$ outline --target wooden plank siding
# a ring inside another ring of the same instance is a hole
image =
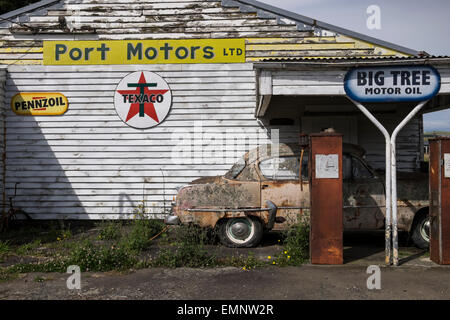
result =
[[[5,95],[5,90],[6,76],[7,74],[5,66],[0,66],[0,155],[1,153],[0,162],[0,192],[1,200],[2,212],[5,212],[7,204],[6,202],[5,185],[5,173],[6,175],[5,166],[5,152],[6,138],[5,133],[6,111],[6,107],[7,101]]]
[[[264,18],[258,17],[256,12],[241,12],[239,8],[223,7],[220,1],[182,0],[175,1],[149,0],[142,1],[132,0],[123,1],[119,0],[108,1],[86,0],[81,2],[63,1],[56,5],[37,15],[31,14],[25,25],[33,27],[40,27],[47,30],[34,34],[27,28],[6,22],[0,23],[0,64],[42,64],[42,40],[86,40],[155,39],[235,38],[246,38],[246,59],[250,62],[270,58],[303,57],[390,56],[406,56],[405,54],[335,33],[328,35],[311,31],[299,31],[296,22],[288,19]],[[58,18],[63,15],[68,23],[77,29],[94,28],[96,34],[72,34],[58,28]]]

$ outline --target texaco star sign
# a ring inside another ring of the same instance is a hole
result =
[[[140,71],[129,74],[123,78],[118,85],[115,92],[114,101],[116,111],[120,118],[128,125],[132,127],[142,129],[154,127],[161,123],[167,116],[170,110],[172,101],[172,97],[170,88],[164,79],[154,73],[146,71]]]

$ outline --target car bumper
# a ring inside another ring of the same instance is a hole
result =
[[[174,215],[167,215],[164,220],[164,223],[168,225],[176,225],[180,224],[180,220],[178,216]]]

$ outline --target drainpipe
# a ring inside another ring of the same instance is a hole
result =
[[[382,133],[385,138],[386,148],[386,162],[385,177],[386,195],[385,204],[386,208],[385,219],[385,261],[386,265],[391,265],[391,204],[392,206],[391,197],[391,139],[389,134],[385,127],[373,116],[371,112],[360,103],[349,98],[363,113]]]
[[[392,154],[391,159],[392,175],[392,214],[393,248],[393,262],[394,266],[398,266],[399,261],[398,254],[398,234],[397,203],[397,190],[396,151],[396,139],[398,134],[403,128],[422,108],[429,100],[427,100],[418,104],[408,115],[396,128],[393,133],[391,139],[391,150]]]

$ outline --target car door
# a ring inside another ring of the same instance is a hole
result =
[[[343,177],[344,229],[378,229],[384,227],[385,209],[385,190],[383,181],[372,172],[361,159],[349,154],[343,154]]]
[[[259,171],[262,177],[261,183],[261,205],[264,206],[267,200],[271,201],[278,207],[277,214],[277,219],[274,228],[276,230],[281,230],[287,228],[288,226],[297,222],[298,215],[303,213],[303,208],[309,207],[309,186],[307,176],[307,158],[304,157],[302,169],[302,183],[299,178],[300,172],[300,156],[285,156],[287,157],[270,158],[260,161],[258,165]]]

